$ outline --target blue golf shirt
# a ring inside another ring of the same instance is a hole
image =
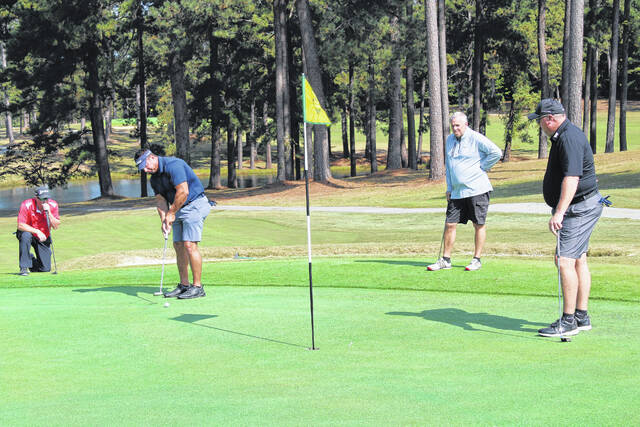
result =
[[[467,127],[459,141],[453,133],[447,137],[445,150],[446,172],[447,192],[450,192],[452,199],[462,199],[486,193],[493,190],[486,172],[502,157],[502,151],[491,141],[485,136]]]
[[[156,195],[160,195],[166,199],[169,204],[173,204],[176,192],[175,186],[187,181],[189,193],[186,201],[183,206],[187,205],[194,200],[204,195],[204,188],[201,182],[189,165],[184,160],[174,157],[158,157],[158,170],[150,177],[150,184]]]

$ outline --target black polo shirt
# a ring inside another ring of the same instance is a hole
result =
[[[543,195],[546,203],[554,209],[557,205],[560,197],[562,182],[565,176],[575,176],[580,177],[577,189],[574,198],[586,195],[597,190],[597,184],[593,154],[587,138],[582,131],[567,119],[558,128],[556,132],[550,139],[552,144],[550,149],[548,161],[543,183]]]

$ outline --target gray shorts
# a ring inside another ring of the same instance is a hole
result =
[[[560,242],[559,255],[568,258],[577,259],[588,251],[590,237],[595,226],[603,211],[603,207],[599,202],[601,195],[598,192],[589,198],[578,203],[570,205],[565,214],[560,231]]]
[[[466,224],[470,219],[473,223],[481,225],[485,224],[487,214],[489,205],[490,196],[490,192],[461,199],[450,199],[447,206],[446,217],[446,223],[461,223]]]
[[[173,242],[201,242],[204,220],[210,212],[211,207],[207,198],[203,196],[194,200],[186,206],[184,206],[176,213],[176,217],[172,227],[173,233]]]

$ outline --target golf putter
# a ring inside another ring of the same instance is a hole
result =
[[[562,332],[561,326],[561,322],[563,315],[563,306],[562,283],[560,270],[559,266],[560,246],[560,233],[558,229],[556,232],[557,239],[556,254],[556,263],[558,274],[558,291],[559,313],[558,326],[560,333],[561,342],[570,342],[571,338],[564,336]]]
[[[54,270],[51,274],[57,274],[57,265],[56,261],[55,254],[51,232],[51,228],[49,219],[48,214],[45,214],[45,216],[50,235],[51,244],[51,248],[54,264]]]
[[[162,259],[162,263],[161,278],[159,290],[160,291],[154,292],[154,296],[159,296],[163,295],[163,283],[165,264],[165,258],[167,246],[168,238],[168,233],[164,235],[164,245]]]

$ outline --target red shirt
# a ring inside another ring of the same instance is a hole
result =
[[[37,198],[31,198],[23,201],[20,207],[17,223],[23,223],[35,228],[44,233],[47,238],[50,235],[44,210],[37,209]],[[48,199],[51,214],[57,219],[59,219],[58,203],[52,199]]]

